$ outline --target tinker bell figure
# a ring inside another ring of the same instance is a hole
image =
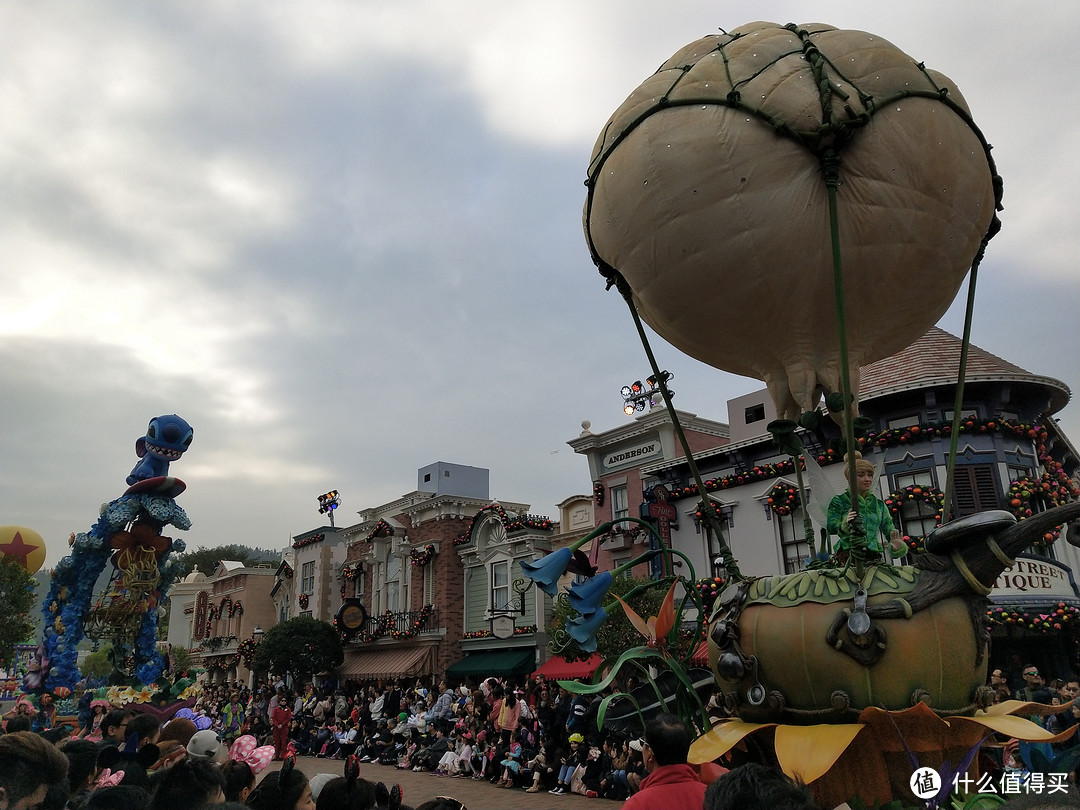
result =
[[[888,506],[871,491],[877,478],[877,471],[872,463],[857,454],[855,464],[856,480],[853,485],[858,494],[858,511],[852,507],[850,490],[846,489],[833,497],[829,503],[827,513],[827,529],[829,534],[838,536],[833,549],[835,554],[843,562],[851,552],[865,560],[880,559],[883,553],[881,537],[889,538],[892,554],[900,557],[906,548],[894,524]]]

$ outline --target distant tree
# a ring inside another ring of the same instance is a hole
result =
[[[270,628],[258,646],[253,657],[251,669],[280,674],[290,674],[300,681],[310,675],[332,670],[342,663],[344,655],[339,633],[329,623],[305,616],[301,616]]]
[[[30,642],[34,634],[34,624],[30,615],[36,603],[35,583],[32,577],[14,557],[0,555],[0,603],[3,607],[0,611],[0,666],[7,668],[13,663],[15,654],[14,645]]]
[[[199,571],[208,577],[212,576],[221,560],[237,561],[247,566],[270,563],[275,565],[280,559],[280,551],[249,547],[238,544],[227,545],[209,548],[201,546],[195,550],[186,552],[178,557],[184,564],[180,577],[185,577],[198,565]]]
[[[192,669],[194,659],[190,650],[181,645],[171,645],[169,649],[169,654],[174,678],[179,678],[181,674]]]
[[[110,675],[113,669],[113,664],[109,655],[111,651],[111,647],[105,647],[87,655],[83,660],[79,668],[84,677],[95,679],[100,679],[105,678]]]

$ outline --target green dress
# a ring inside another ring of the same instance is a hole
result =
[[[871,493],[859,497],[859,513],[862,519],[868,548],[878,553],[882,553],[881,535],[888,539],[895,528],[890,511],[884,502]],[[849,549],[851,545],[848,527],[847,516],[851,509],[850,492],[844,491],[833,498],[830,502],[827,514],[827,528],[829,533],[839,536],[834,549],[838,551]]]

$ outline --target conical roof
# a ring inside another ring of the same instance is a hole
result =
[[[961,339],[937,327],[933,327],[917,341],[905,349],[885,359],[863,366],[860,370],[860,400],[866,400],[891,393],[942,384],[956,384],[962,344]],[[1057,412],[1069,402],[1070,394],[1068,386],[1056,379],[1036,375],[972,344],[969,348],[965,378],[966,382],[987,381],[1011,381],[1046,386],[1051,400],[1051,412]]]

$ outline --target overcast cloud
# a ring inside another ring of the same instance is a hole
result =
[[[1076,4],[820,2],[809,19],[805,3],[756,2],[328,2],[58,2],[0,1],[0,523],[30,526],[47,538],[52,565],[65,553],[68,533],[88,530],[101,503],[121,495],[149,417],[176,411],[196,428],[192,450],[171,469],[190,486],[180,500],[195,524],[183,537],[193,546],[234,542],[283,548],[291,535],[320,525],[315,496],[336,487],[343,496],[338,521],[416,488],[416,468],[440,460],[490,468],[491,495],[554,517],[559,500],[592,490],[586,462],[565,446],[588,418],[599,431],[623,422],[619,386],[649,373],[625,306],[592,266],[579,223],[589,154],[602,124],[630,92],[681,46],[707,34],[759,20],[827,23],[874,32],[956,81],[990,143],[1005,185],[1003,231],[990,245],[981,273],[973,342],[1031,371],[1079,387],[1080,213],[1080,90],[1075,74]],[[706,368],[656,338],[659,363],[674,372],[678,407],[726,422],[725,400],[763,387],[758,382]],[[1059,414],[1075,445],[1080,439],[1080,406]],[[962,328],[962,301],[940,323],[956,335]]]

